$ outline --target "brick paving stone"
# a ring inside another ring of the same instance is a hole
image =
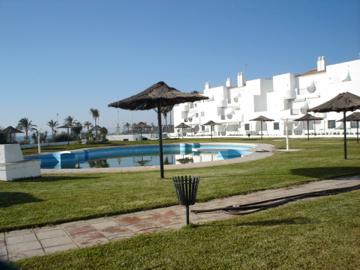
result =
[[[32,232],[31,234],[18,235],[9,237],[7,235],[6,240],[7,245],[10,245],[18,243],[23,243],[37,241],[37,239],[35,235],[36,234]]]
[[[8,252],[9,256],[12,256],[13,253],[21,252],[23,251],[40,249],[42,248],[39,242],[40,241],[33,241],[31,242],[20,243],[12,244],[8,244],[7,247]]]
[[[68,236],[67,235],[62,229],[51,228],[53,229],[49,229],[43,230],[44,229],[39,229],[35,231],[36,235],[40,241],[41,240],[52,238],[55,238],[64,236]]]
[[[113,228],[119,226],[119,225],[116,221],[109,219],[107,220],[103,220],[103,221],[98,223],[94,223],[90,222],[91,226],[97,230],[101,230],[109,228]]]
[[[56,246],[69,244],[73,244],[72,240],[66,235],[67,236],[63,236],[54,238],[49,238],[41,240],[40,241],[42,246],[45,248]]]
[[[23,230],[18,230],[6,232],[5,235],[6,239],[8,237],[12,237],[22,235],[34,234],[33,233],[32,229],[25,229]]]

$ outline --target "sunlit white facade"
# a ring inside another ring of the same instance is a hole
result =
[[[208,135],[211,127],[203,126],[207,121],[211,120],[219,124],[214,129],[216,136],[244,136],[249,134],[256,135],[260,133],[260,122],[249,121],[261,115],[274,119],[274,122],[268,122],[263,124],[264,135],[275,136],[284,136],[284,120],[289,118],[289,133],[293,135],[305,135],[306,129],[306,123],[290,121],[304,115],[308,109],[325,102],[342,92],[350,92],[360,96],[360,59],[326,66],[325,58],[322,56],[318,58],[316,68],[301,74],[287,73],[274,76],[270,78],[263,78],[246,81],[243,73],[238,73],[236,85],[232,84],[230,77],[226,81],[225,86],[211,87],[207,82],[202,93],[210,99],[198,102],[181,104],[174,107],[174,127],[183,122],[192,127],[186,131],[187,135]],[[314,114],[325,119],[314,123],[310,123],[310,132],[319,135],[340,135],[342,130],[342,123],[335,121],[342,118],[341,113]],[[355,134],[356,130],[354,123],[348,123],[349,134]],[[178,133],[182,131],[178,129],[174,130]]]

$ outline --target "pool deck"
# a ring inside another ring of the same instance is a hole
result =
[[[0,233],[0,260],[9,260],[14,261],[25,258],[50,254],[56,252],[87,247],[103,244],[113,241],[125,239],[140,234],[179,229],[184,225],[184,218],[185,212],[184,207],[177,205],[173,206],[131,213],[65,223],[53,226],[47,226],[30,229],[18,230]],[[255,192],[244,195],[238,195],[220,199],[216,199],[206,202],[196,204],[190,208],[198,210],[218,208],[241,204],[240,205],[259,202],[291,196],[312,192],[324,191],[334,189],[345,188],[360,189],[360,176],[349,176],[312,182],[285,188],[272,189]],[[234,216],[222,211],[216,211],[196,214],[191,212],[190,217],[190,221],[195,224],[202,224],[209,222],[234,218]]]
[[[185,169],[196,168],[202,168],[212,166],[216,166],[247,162],[266,158],[272,156],[275,150],[275,146],[268,144],[255,144],[255,147],[251,149],[253,153],[239,158],[235,158],[224,160],[220,160],[208,162],[190,163],[186,164],[168,165],[164,166],[165,170]],[[101,173],[130,172],[151,171],[159,169],[159,166],[146,166],[142,167],[131,167],[123,168],[125,167],[102,168],[93,168],[71,169],[42,169],[41,172],[43,174],[78,174]],[[254,146],[254,144],[248,144],[240,143],[242,144],[230,143],[220,143],[223,145],[229,144],[230,145],[250,145]],[[212,143],[206,143],[207,145]]]

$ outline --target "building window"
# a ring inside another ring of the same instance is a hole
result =
[[[334,120],[328,120],[328,129],[334,129],[336,124],[336,121]]]
[[[225,120],[225,115],[221,115],[221,120]]]
[[[357,121],[351,121],[351,128],[357,128]],[[359,126],[360,126],[360,125],[359,124]]]
[[[250,130],[250,124],[246,123],[248,124],[245,124],[245,130],[248,131]]]
[[[206,114],[203,112],[201,112],[201,116],[204,116]]]
[[[279,130],[280,129],[279,124],[279,122],[274,122],[274,130]]]
[[[196,112],[195,117],[198,117],[198,113],[197,114]]]

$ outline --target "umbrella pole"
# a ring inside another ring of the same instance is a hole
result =
[[[359,121],[357,121],[357,143],[359,143]]]
[[[259,121],[261,122],[261,141],[263,138],[263,121]]]
[[[346,133],[346,111],[343,112],[343,117],[344,133],[344,159],[347,159],[347,140],[346,136],[347,138]]]
[[[159,150],[160,156],[160,177],[163,178],[164,178],[164,172],[163,155],[163,148],[162,135],[162,131],[161,114],[161,105],[159,104],[157,108],[158,119],[159,137]]]
[[[308,137],[307,135],[309,141],[309,120],[307,120],[307,129],[308,135],[307,133]]]
[[[213,131],[213,126],[211,124],[211,139],[212,141]]]

